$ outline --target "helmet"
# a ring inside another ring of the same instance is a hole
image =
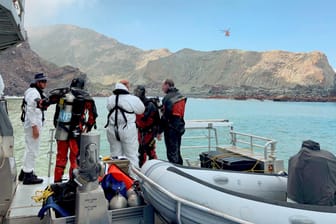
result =
[[[73,79],[71,83],[70,88],[74,88],[83,89],[85,84],[85,80],[81,78],[76,78],[74,79]]]
[[[140,98],[144,98],[145,96],[145,91],[146,93],[145,88],[143,85],[137,85],[135,89],[134,90],[134,95],[139,97]]]

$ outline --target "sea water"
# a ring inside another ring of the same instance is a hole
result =
[[[320,148],[330,151],[336,155],[336,103],[314,102],[282,102],[251,100],[203,99],[193,98],[189,98],[187,102],[185,116],[185,120],[198,119],[226,119],[233,123],[235,131],[261,136],[276,140],[277,157],[284,160],[286,165],[289,158],[297,153],[301,147],[302,141],[310,139],[320,143]],[[56,146],[51,130],[53,128],[53,117],[55,109],[55,105],[51,105],[45,113],[46,119],[41,136],[41,144],[39,156],[36,166],[36,174],[46,176],[48,172],[49,155],[48,152],[51,148],[54,152],[51,160],[54,164],[51,168],[51,176],[53,174]],[[17,164],[19,170],[21,166],[24,149],[24,142],[23,127],[20,120],[21,108],[20,110],[21,100],[17,99],[8,99],[8,106],[9,116],[14,129],[14,152]],[[95,131],[100,134],[100,155],[104,156],[109,154],[109,145],[106,139],[106,131],[104,128],[107,118],[106,97],[96,97],[95,100],[98,112],[97,127]],[[199,158],[199,151],[206,151],[207,149],[192,150],[190,149],[182,149],[182,154],[184,158]],[[157,154],[160,159],[166,159],[166,150],[163,141],[157,141]],[[227,130],[223,130],[223,132],[219,131],[218,136],[219,140],[228,141]]]

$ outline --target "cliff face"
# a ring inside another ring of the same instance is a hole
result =
[[[172,78],[180,90],[187,95],[211,97],[258,98],[284,99],[287,97],[301,99],[309,98],[314,99],[331,98],[336,95],[335,73],[329,64],[326,56],[321,52],[299,53],[280,51],[259,52],[238,50],[222,50],[205,52],[185,49],[172,53],[165,49],[144,51],[135,47],[122,44],[117,41],[90,30],[68,25],[59,25],[48,27],[28,30],[29,43],[33,51],[29,47],[27,43],[1,54],[0,71],[8,87],[5,92],[8,94],[21,93],[35,72],[44,71],[51,77],[49,88],[69,83],[72,78],[79,75],[87,76],[89,83],[88,88],[93,95],[110,95],[113,88],[112,84],[122,78],[129,78],[133,87],[137,84],[145,84],[150,95],[161,95],[161,81],[166,78]]]
[[[41,58],[34,52],[30,48],[29,44],[26,42],[18,46],[10,48],[0,53],[0,73],[4,81],[5,87],[4,94],[7,95],[18,96],[22,96],[25,90],[27,89],[34,78],[34,74],[41,72],[45,73],[49,78],[47,87],[46,91],[56,88],[64,87],[69,85],[71,80],[76,77],[82,77],[86,79],[86,75],[77,68],[69,66],[59,67],[51,63],[46,61]]]
[[[132,79],[136,80],[136,77],[143,77],[144,83],[149,83],[156,82],[156,86],[160,85],[160,81],[168,77],[173,77],[179,88],[185,92],[195,96],[211,96],[241,98],[255,98],[272,99],[287,96],[291,98],[303,99],[310,98],[319,99],[335,95],[335,73],[329,64],[325,55],[321,52],[301,53],[294,53],[281,51],[261,52],[256,52],[236,50],[227,50],[208,52],[202,52],[185,49],[167,57],[154,61],[149,62],[147,66],[143,69],[137,71]]]

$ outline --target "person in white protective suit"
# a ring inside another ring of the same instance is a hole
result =
[[[126,80],[122,80],[116,84],[112,95],[108,98],[107,103],[107,110],[109,111],[107,125],[106,123],[107,131],[107,138],[109,142],[110,146],[110,152],[112,157],[124,156],[128,158],[132,166],[139,167],[138,154],[138,147],[139,147],[136,123],[135,122],[136,118],[136,114],[141,114],[145,112],[145,107],[140,98],[129,93],[129,82]]]
[[[25,90],[22,106],[22,112],[21,119],[24,123],[25,145],[25,150],[23,159],[22,168],[18,178],[20,182],[21,180],[26,185],[43,183],[43,179],[38,178],[34,173],[35,161],[39,153],[40,139],[44,118],[44,111],[47,108],[41,105],[41,99],[47,98],[42,91],[45,89],[47,82],[47,77],[43,73],[39,73],[35,75],[34,81],[26,91]]]

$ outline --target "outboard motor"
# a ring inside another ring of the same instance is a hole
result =
[[[98,178],[100,170],[100,165],[98,160],[99,148],[99,141],[100,135],[96,133],[85,133],[81,135],[80,149],[80,153],[79,170],[74,171],[75,179],[78,185],[76,199],[76,224],[85,223],[89,224],[90,223],[94,224],[99,223],[103,224],[112,222],[109,217],[108,212],[108,204],[106,199],[102,188],[98,183]]]
[[[290,158],[288,167],[288,177],[287,188],[289,201],[293,201],[299,203],[306,204],[319,205],[332,206],[336,204],[335,196],[336,192],[336,157],[330,152],[320,149],[319,143],[309,140],[303,142],[301,150],[294,156]]]

